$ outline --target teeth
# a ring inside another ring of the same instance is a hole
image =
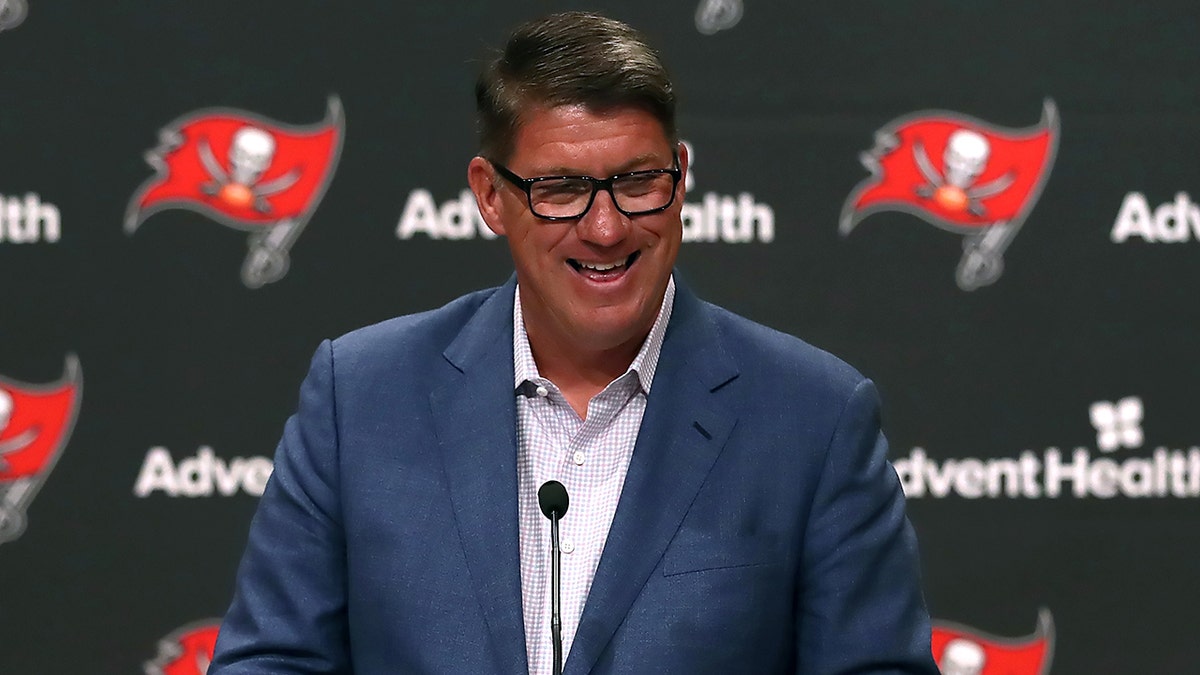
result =
[[[628,260],[623,260],[618,262],[605,264],[606,263],[587,263],[579,262],[580,266],[585,269],[603,272],[614,269],[615,268],[624,266]]]

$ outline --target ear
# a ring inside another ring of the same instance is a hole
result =
[[[680,192],[677,198],[681,203],[686,194],[687,173],[690,159],[688,155],[688,145],[682,141],[677,144],[677,152],[679,164],[681,172],[678,187]]]
[[[497,177],[494,169],[489,161],[479,156],[474,156],[468,166],[468,183],[475,197],[480,214],[491,231],[498,235],[504,236],[505,230],[502,217],[501,200],[502,196],[497,188]]]

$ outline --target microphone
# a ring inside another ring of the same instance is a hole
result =
[[[549,480],[538,489],[538,498],[540,509],[551,522],[551,546],[552,550],[551,581],[552,612],[551,619],[551,630],[553,649],[553,675],[562,675],[562,649],[560,603],[560,564],[561,554],[559,544],[559,520],[567,511],[569,499],[565,486],[558,481]]]
[[[538,491],[538,497],[539,505],[544,515],[554,521],[555,513],[559,519],[566,514],[569,504],[569,498],[565,486],[558,481],[550,480],[543,484]]]

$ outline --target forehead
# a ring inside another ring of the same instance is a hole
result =
[[[616,107],[599,110],[580,105],[535,106],[524,113],[514,138],[510,167],[525,175],[557,173],[585,173],[591,175],[607,175],[641,167],[663,166],[670,163],[673,149],[661,123],[653,114],[639,107]]]

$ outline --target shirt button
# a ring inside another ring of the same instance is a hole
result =
[[[573,454],[572,459],[575,464],[580,466],[584,464],[586,456],[584,452],[580,450],[576,450]]]
[[[547,397],[549,392],[547,388],[542,385],[538,385],[535,391],[538,397]]]
[[[572,540],[568,539],[564,539],[561,543],[561,548],[562,552],[569,554],[573,552],[575,547]]]

